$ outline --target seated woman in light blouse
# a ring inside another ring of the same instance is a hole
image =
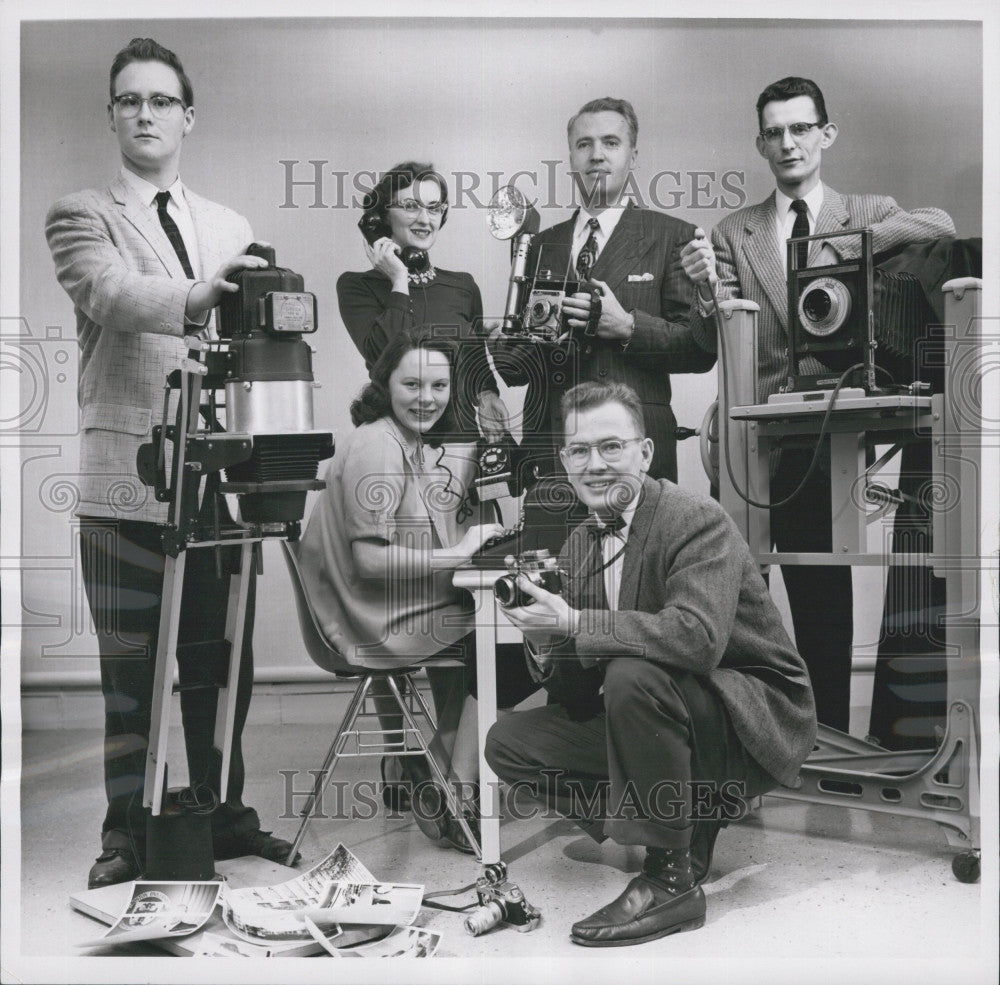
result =
[[[472,445],[441,445],[439,435],[449,433],[455,348],[451,341],[418,329],[400,331],[389,342],[371,370],[371,381],[350,408],[355,430],[338,437],[336,453],[325,478],[327,486],[314,507],[299,550],[303,575],[318,619],[331,642],[353,662],[375,668],[406,666],[431,656],[454,655],[466,661],[465,674],[457,676],[443,668],[427,668],[439,721],[433,747],[459,791],[467,796],[478,777],[472,596],[452,584],[453,569],[474,554],[486,539],[500,532],[499,525],[472,523],[464,499],[474,468]],[[535,690],[519,648],[498,647],[498,706],[511,707]],[[422,809],[414,814],[421,830],[442,843],[469,850],[458,824],[446,817],[436,824],[425,817],[439,812],[422,800]],[[402,758],[412,781],[423,781],[427,771],[414,773],[415,757]],[[419,782],[421,796],[436,796],[432,785]]]

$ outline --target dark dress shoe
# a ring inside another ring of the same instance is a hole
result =
[[[616,900],[571,927],[571,941],[582,946],[595,947],[623,946],[647,942],[672,934],[701,927],[705,923],[706,903],[703,890],[695,883],[688,849],[647,849],[647,857],[642,872],[631,880],[623,893]]]
[[[705,923],[706,903],[704,893],[699,885],[677,895],[664,889],[642,873],[631,880],[623,893],[614,901],[584,920],[572,925],[571,941],[582,946],[595,947],[623,946],[648,942],[674,933],[700,928]]]
[[[455,849],[461,852],[472,855],[477,854],[476,848],[470,843],[458,821],[449,813],[444,793],[434,781],[426,781],[413,788],[416,802],[413,812],[415,821],[422,832],[431,840],[442,847]],[[463,815],[477,841],[481,842],[478,799],[477,797],[470,806],[463,809]]]
[[[449,831],[449,818],[444,793],[435,781],[427,780],[414,787],[412,792],[414,820],[421,831],[432,841],[445,847],[450,847],[446,842]]]
[[[248,856],[258,856],[284,865],[292,848],[290,843],[267,832],[257,829],[246,833],[219,837],[214,841],[213,851],[215,860],[223,860]],[[301,859],[301,853],[297,852],[291,864],[296,865]]]
[[[133,853],[126,849],[110,849],[102,852],[90,870],[88,878],[88,889],[94,889],[136,880],[142,873]]]
[[[472,845],[458,821],[450,816],[447,821],[446,833],[443,844],[466,854],[477,855],[477,849]],[[478,844],[482,841],[478,811],[466,808],[463,812],[464,818],[471,830]]]

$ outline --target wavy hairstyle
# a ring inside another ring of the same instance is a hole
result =
[[[447,357],[451,368],[452,390],[445,411],[432,428],[422,434],[424,443],[435,447],[440,445],[447,434],[455,430],[454,411],[454,372],[457,356],[457,348],[455,342],[434,332],[430,326],[418,326],[399,333],[391,340],[375,362],[370,372],[370,381],[351,404],[350,411],[352,421],[355,426],[372,422],[392,413],[391,400],[388,387],[389,379],[406,353],[415,349],[440,352]]]
[[[387,211],[400,191],[424,179],[432,180],[438,185],[443,203],[448,204],[448,187],[444,176],[436,171],[433,164],[413,161],[406,161],[397,164],[388,171],[383,173],[379,181],[365,196],[363,201],[364,217],[373,216],[384,222],[388,221]],[[441,216],[440,226],[443,227],[447,218],[447,209]]]
[[[110,71],[110,96],[113,103],[116,94],[115,89],[117,76],[127,65],[137,61],[157,61],[166,65],[175,72],[181,87],[184,106],[186,108],[194,105],[193,87],[177,55],[151,38],[135,38],[115,55]]]

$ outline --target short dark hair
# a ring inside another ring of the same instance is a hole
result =
[[[444,337],[431,326],[424,325],[401,331],[391,339],[370,370],[370,380],[350,406],[351,420],[355,426],[373,422],[391,413],[391,400],[388,388],[389,379],[407,352],[416,349],[441,352],[447,356],[451,368],[452,390],[447,407],[441,417],[423,436],[425,443],[433,446],[440,445],[445,435],[455,430],[454,417],[454,372],[457,356],[457,345],[452,339]]]
[[[176,74],[181,87],[183,101],[186,108],[194,105],[193,87],[177,55],[151,38],[134,38],[129,44],[119,51],[115,57],[110,70],[110,99],[114,102],[116,78],[128,64],[138,61],[159,61],[171,68]]]
[[[572,128],[578,117],[584,114],[609,111],[619,113],[626,121],[629,132],[631,145],[634,149],[637,145],[638,131],[638,120],[632,104],[627,100],[606,96],[591,101],[582,106],[579,111],[570,118],[567,124],[567,139],[570,138]]]
[[[400,191],[419,181],[427,179],[435,181],[439,188],[442,202],[448,203],[448,190],[447,183],[442,175],[436,171],[433,164],[414,161],[406,161],[400,163],[383,173],[379,181],[365,197],[363,203],[365,217],[372,214],[382,221],[387,221],[386,211]],[[442,215],[442,226],[447,217]]]
[[[829,122],[822,92],[816,83],[809,79],[798,77],[786,77],[766,87],[757,99],[756,107],[758,119],[758,127],[763,128],[762,111],[769,102],[783,102],[801,96],[807,96],[812,99],[821,125],[825,125]]]
[[[562,396],[561,407],[564,422],[568,421],[570,414],[574,414],[610,403],[618,403],[626,410],[632,419],[639,437],[646,438],[646,430],[642,404],[636,392],[628,385],[620,382],[602,383],[591,381],[585,381],[573,387]]]

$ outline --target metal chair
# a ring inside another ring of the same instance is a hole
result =
[[[434,718],[412,677],[429,661],[390,670],[376,670],[352,664],[329,640],[316,618],[299,564],[297,543],[283,541],[281,545],[290,576],[303,642],[307,652],[317,665],[342,679],[357,680],[358,684],[314,782],[313,788],[302,814],[302,821],[286,861],[290,866],[299,848],[318,801],[341,758],[396,756],[425,756],[435,780],[444,792],[448,810],[458,822],[478,858],[482,856],[479,842],[467,821],[443,769],[431,751],[419,723],[421,719],[433,730],[437,727]],[[402,715],[401,728],[385,729],[367,701],[372,685],[375,680],[384,680]],[[437,666],[459,665],[455,659],[431,660]],[[371,728],[359,727],[364,723],[373,723]]]

